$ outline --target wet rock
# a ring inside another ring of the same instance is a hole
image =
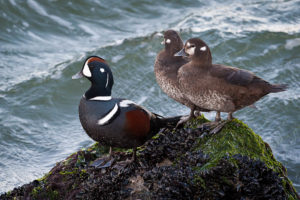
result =
[[[97,144],[73,154],[63,161],[58,163],[45,177],[1,195],[0,199],[113,199],[295,199],[299,198],[292,184],[286,176],[286,169],[275,159],[269,146],[264,143],[258,135],[237,119],[225,124],[224,128],[213,134],[209,132],[215,128],[203,123],[208,121],[200,117],[184,127],[176,130],[164,129],[157,135],[140,147],[137,154],[137,163],[125,162],[131,158],[132,153],[128,150],[114,149],[113,159],[107,161],[107,154],[108,148],[102,147]]]

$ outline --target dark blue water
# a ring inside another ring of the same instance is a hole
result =
[[[271,94],[256,103],[257,109],[246,108],[236,113],[236,117],[244,121],[272,147],[275,157],[287,167],[289,177],[300,192],[300,36],[300,1],[211,1],[207,2],[195,1],[164,1],[154,2],[145,0],[141,1],[103,1],[91,0],[80,2],[51,0],[45,1],[28,0],[24,1],[12,0],[8,1],[0,0],[0,156],[0,193],[38,178],[48,171],[59,161],[78,149],[91,145],[93,141],[86,136],[79,122],[77,108],[81,96],[89,84],[86,80],[71,80],[71,76],[80,69],[86,57],[90,55],[97,55],[106,59],[111,66],[115,77],[114,96],[128,98],[146,107],[153,112],[168,116],[188,113],[188,109],[169,98],[161,91],[155,80],[153,69],[156,54],[164,47],[160,45],[162,31],[171,28],[179,31],[184,40],[193,37],[200,37],[211,47],[214,63],[220,63],[234,66],[252,71],[261,77],[273,83],[289,83],[289,90],[281,93]],[[214,118],[214,113],[208,113],[204,115],[210,119]]]

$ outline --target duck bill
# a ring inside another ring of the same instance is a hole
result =
[[[185,51],[184,47],[183,49],[182,49],[178,52],[174,54],[174,56],[178,56],[187,57],[189,56]]]
[[[71,79],[78,79],[83,77],[82,71],[80,71],[71,77],[73,78]]]

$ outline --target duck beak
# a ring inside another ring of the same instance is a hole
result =
[[[83,77],[82,71],[80,71],[71,77],[73,78],[71,79],[78,79]]]
[[[174,54],[174,56],[178,56],[187,57],[189,56],[185,51],[184,47],[183,49],[182,49],[178,52]]]

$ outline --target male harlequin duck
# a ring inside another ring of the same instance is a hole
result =
[[[232,113],[247,106],[251,105],[267,94],[284,91],[287,87],[287,85],[271,84],[264,80],[258,77],[253,73],[249,71],[219,64],[212,64],[212,56],[209,47],[200,39],[196,38],[192,38],[185,43],[184,48],[175,55],[178,56],[187,56],[192,60],[180,68],[178,72],[178,79],[181,90],[189,100],[198,106],[213,111],[217,111],[216,117],[216,121],[221,121],[220,112],[228,112],[228,121],[233,118]]]
[[[180,67],[188,62],[188,59],[181,57],[177,57],[173,55],[179,51],[183,48],[183,43],[180,37],[176,31],[172,30],[168,30],[164,32],[164,39],[162,43],[165,45],[165,49],[160,52],[159,53],[156,58],[154,69],[155,74],[157,83],[166,94],[173,99],[180,103],[185,105],[191,109],[189,117],[183,121],[186,121],[194,116],[194,110],[205,111],[205,110],[198,107],[192,102],[186,98],[179,88],[179,85],[177,79],[177,72]]]
[[[112,73],[110,68],[104,59],[94,56],[87,58],[83,66],[82,70],[72,77],[74,79],[85,77],[91,82],[91,87],[85,93],[81,99],[79,106],[79,116],[81,124],[88,135],[93,139],[101,144],[112,147],[129,148],[134,148],[132,161],[135,160],[136,154],[136,147],[140,146],[148,139],[157,133],[160,128],[175,125],[180,119],[180,117],[162,118],[129,100],[111,97],[111,92],[114,82]]]

